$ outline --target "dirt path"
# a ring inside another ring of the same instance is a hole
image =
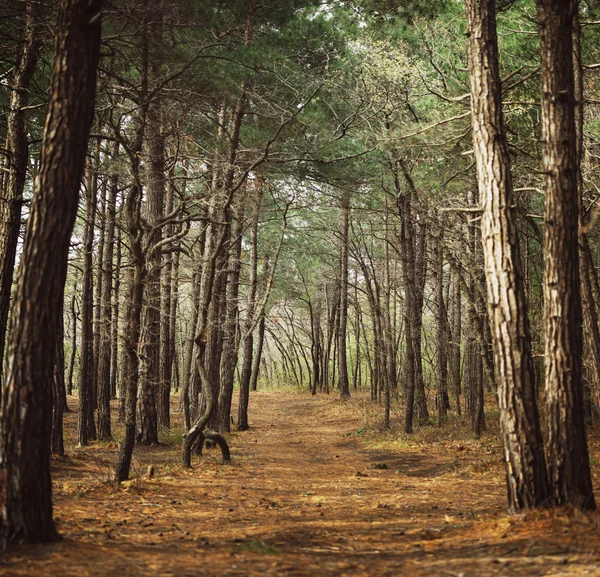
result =
[[[232,434],[232,465],[220,465],[217,451],[211,451],[187,473],[178,468],[179,439],[158,448],[135,448],[140,473],[152,462],[157,472],[154,479],[140,478],[118,488],[108,481],[115,445],[72,451],[66,459],[56,463],[55,482],[56,515],[65,541],[54,545],[20,548],[0,558],[0,575],[25,576],[55,575],[84,577],[149,575],[181,577],[279,575],[302,576],[339,575],[410,576],[433,575],[473,577],[492,575],[600,575],[600,517],[542,513],[516,517],[505,516],[503,480],[495,448],[477,444],[478,454],[469,454],[472,448],[453,442],[380,449],[360,436],[361,416],[356,403],[344,404],[293,392],[273,391],[253,395],[250,432]]]

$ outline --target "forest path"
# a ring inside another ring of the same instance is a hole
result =
[[[55,512],[65,541],[54,545],[22,547],[0,558],[0,575],[21,576],[55,575],[81,577],[156,575],[170,577],[284,575],[413,576],[562,575],[600,575],[600,523],[597,516],[562,516],[539,513],[510,518],[503,511],[505,497],[497,450],[491,445],[439,441],[431,445],[370,443],[362,436],[363,404],[355,399],[350,403],[283,390],[252,393],[250,431],[231,434],[232,464],[222,467],[217,450],[211,450],[189,473],[178,468],[179,443],[136,449],[137,470],[142,472],[153,462],[157,473],[154,479],[138,478],[118,488],[107,481],[116,451],[114,444],[75,450],[55,465]]]

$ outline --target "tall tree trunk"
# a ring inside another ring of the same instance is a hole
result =
[[[311,317],[311,346],[312,368],[312,387],[311,394],[316,395],[317,390],[320,390],[321,382],[321,367],[322,359],[321,322],[322,301],[318,294],[313,303],[309,301],[309,305]]]
[[[257,284],[258,250],[258,229],[263,191],[263,184],[260,178],[255,181],[254,198],[252,208],[250,228],[249,269],[249,283],[246,304],[246,314],[242,333],[243,337],[242,344],[243,350],[241,375],[239,387],[240,391],[239,398],[237,428],[242,431],[248,429],[248,414],[249,396],[252,367],[253,345],[253,325],[256,306]]]
[[[11,84],[10,106],[7,121],[7,139],[6,143],[8,167],[6,187],[0,200],[0,369],[4,358],[5,342],[9,311],[14,267],[21,222],[21,212],[23,201],[23,191],[26,179],[29,153],[25,110],[28,104],[29,88],[37,64],[40,41],[40,21],[39,14],[41,5],[37,1],[30,0],[21,4],[24,10],[22,25],[22,41],[18,48]]]
[[[132,181],[123,206],[124,221],[129,241],[131,264],[126,276],[127,289],[126,293],[129,297],[126,302],[122,343],[121,376],[121,396],[125,395],[120,408],[120,416],[124,422],[124,435],[119,447],[114,476],[119,483],[128,479],[136,437],[138,388],[140,379],[140,361],[139,354],[141,333],[144,284],[147,271],[143,240],[144,232],[141,221],[142,187],[140,161],[143,148],[148,110],[148,71],[149,67],[148,32],[148,21],[149,17],[148,0],[142,2],[142,13],[140,30],[141,52],[140,106],[135,121],[134,141],[125,147],[128,153]],[[124,136],[117,126],[117,136],[124,141]]]
[[[77,298],[77,280],[76,278],[73,287],[73,293],[71,299],[70,311],[71,313],[71,349],[69,359],[67,386],[67,395],[73,395],[73,382],[75,363],[77,352],[77,324],[78,319]]]
[[[473,115],[473,133],[481,206],[483,210],[481,226],[488,292],[488,305],[497,371],[500,424],[504,447],[509,508],[515,510],[538,506],[547,499],[546,469],[538,413],[535,398],[535,380],[531,349],[531,340],[517,234],[516,219],[513,207],[510,162],[503,122],[494,0],[467,0],[468,47]]]
[[[136,435],[137,406],[139,375],[139,362],[138,350],[141,333],[141,322],[143,299],[144,278],[146,273],[144,253],[142,247],[142,234],[140,209],[142,190],[139,180],[139,159],[137,155],[131,159],[134,178],[134,182],[129,192],[125,206],[125,219],[129,237],[133,270],[127,276],[127,293],[131,297],[126,301],[125,322],[123,337],[122,384],[125,393],[124,412],[124,434],[123,439],[119,446],[115,475],[116,480],[120,482],[128,479]],[[138,135],[143,134],[144,117],[142,112],[141,125],[138,129]],[[141,150],[141,137],[138,137],[138,149]]]
[[[51,449],[52,454],[60,456],[64,456],[63,427],[63,416],[66,403],[65,375],[64,356],[64,319],[62,309],[59,318],[58,330],[56,342],[56,356],[54,368],[53,388],[52,393],[53,412],[52,416]]]
[[[460,399],[461,391],[461,297],[460,282],[455,271],[452,271],[451,282],[452,291],[451,324],[451,336],[449,362],[450,381],[455,400],[456,410],[457,414],[461,416],[461,401]]]
[[[171,312],[173,257],[173,253],[169,246],[162,258],[161,281],[160,336],[160,348],[159,361],[160,377],[158,385],[158,425],[166,429],[170,429],[170,406],[171,378],[173,363],[173,358],[171,354]],[[173,212],[175,187],[174,178],[174,170],[170,169],[165,208],[166,216]],[[166,238],[172,237],[174,230],[174,225],[167,225],[166,230]]]
[[[149,157],[147,178],[148,178],[145,212],[146,219],[153,228],[146,241],[146,268],[144,292],[144,308],[142,318],[142,350],[140,368],[140,384],[141,394],[139,431],[137,440],[139,444],[150,445],[158,443],[158,415],[157,408],[159,393],[160,369],[161,252],[155,248],[162,239],[162,228],[158,225],[164,214],[165,180],[165,137],[162,131],[162,105],[160,95],[156,95],[150,103],[148,109],[147,130],[148,140],[147,144]],[[162,17],[152,9],[152,16],[160,21],[151,25],[151,32],[162,38]],[[159,65],[151,59],[149,69],[149,76],[152,81],[159,82]]]
[[[253,357],[253,361],[251,374],[250,387],[252,391],[257,391],[258,379],[260,371],[260,365],[261,361],[265,335],[266,315],[263,310],[258,323],[256,345]],[[268,261],[265,261],[265,267],[267,271]]]
[[[112,302],[113,263],[116,213],[116,203],[118,192],[118,174],[114,173],[110,179],[110,184],[104,217],[104,252],[102,260],[102,268],[100,272],[101,296],[98,327],[98,435],[100,440],[110,440],[112,436],[111,429],[110,409],[111,389],[111,355],[112,343],[111,326],[113,307]],[[118,156],[118,144],[115,144],[112,151],[113,161]]]
[[[224,338],[224,348],[222,356],[221,381],[221,386],[218,403],[217,431],[222,432],[230,432],[231,408],[239,344],[238,339],[239,309],[238,304],[241,261],[242,237],[242,228],[241,215],[238,211],[232,222],[232,239],[233,245],[230,249],[228,268],[229,279],[227,284],[226,311]]]
[[[170,321],[169,332],[170,330],[170,339],[169,337],[170,348],[169,355],[172,361],[172,365],[170,374],[170,378],[175,381],[175,391],[179,391],[179,370],[177,350],[177,343],[176,339],[178,326],[177,317],[179,298],[179,273],[180,253],[177,249],[174,254],[171,281]]]
[[[432,273],[434,281],[436,333],[436,351],[437,355],[436,364],[436,405],[440,424],[447,417],[448,401],[447,385],[448,375],[447,348],[448,336],[446,332],[447,323],[446,312],[446,308],[444,300],[443,279],[443,244],[440,238],[441,234],[441,229],[433,239],[432,254],[433,252]],[[439,228],[439,221],[437,225]]]
[[[593,378],[596,385],[600,385],[600,330],[591,280],[591,269],[594,265],[588,248],[587,221],[584,209],[584,205],[581,201],[581,222],[579,228],[579,249],[582,309],[584,324],[584,349],[591,361]],[[584,126],[584,80],[581,50],[581,27],[579,17],[579,6],[574,4],[573,25],[573,53],[575,114],[577,165],[577,179],[580,198],[582,202],[585,196],[581,167],[583,148]],[[591,422],[593,413],[593,403],[591,387],[586,378],[584,382],[584,414],[587,422]]]
[[[218,408],[221,378],[220,374],[224,332],[223,327],[226,321],[226,296],[228,277],[227,273],[228,251],[222,248],[217,259],[216,266],[215,280],[213,286],[213,295],[209,305],[206,343],[205,366],[216,408]],[[213,410],[207,425],[211,430],[218,427],[217,416],[217,410]],[[231,217],[227,226],[227,245],[231,240]]]
[[[349,398],[350,394],[347,364],[347,349],[346,344],[347,336],[346,332],[348,311],[348,237],[350,206],[349,192],[345,191],[342,194],[341,204],[340,225],[340,253],[339,300],[337,334],[338,358],[338,384],[341,398]]]
[[[421,351],[422,333],[422,312],[426,271],[425,249],[426,245],[426,229],[424,221],[416,222],[416,188],[404,161],[397,158],[392,166],[401,220],[400,242],[401,246],[402,267],[405,290],[407,338],[406,355],[405,388],[407,402],[405,416],[405,433],[413,433],[413,424],[414,406],[416,405],[420,422],[425,424],[430,421],[425,397]],[[398,170],[400,170],[408,186],[406,191],[401,193]]]
[[[543,169],[545,177],[544,284],[545,314],[545,376],[548,413],[548,472],[551,498],[556,505],[571,504],[590,509],[595,509],[583,412],[582,363],[582,318],[580,288],[578,242],[579,209],[577,144],[576,140],[572,45],[574,4],[557,0],[537,0],[541,62]]]
[[[193,382],[195,375],[195,369],[193,366],[193,359],[195,343],[194,341],[198,324],[200,311],[201,267],[200,263],[203,259],[201,256],[197,258],[195,264],[197,268],[193,274],[191,279],[192,289],[192,309],[188,327],[185,345],[184,358],[182,370],[182,379],[181,402],[182,408],[184,415],[184,426],[187,431],[191,426],[191,416],[190,398],[193,387]],[[204,254],[204,243],[201,243],[199,250],[200,255]]]
[[[110,399],[117,399],[118,379],[118,362],[119,340],[120,310],[121,260],[122,262],[122,229],[121,222],[122,220],[119,216],[119,225],[117,229],[115,248],[116,250],[114,268],[114,281],[112,311],[111,336],[111,359],[110,382]]]
[[[95,226],[94,237],[98,236],[96,255],[96,278],[93,284],[94,294],[93,317],[93,336],[94,382],[94,393],[95,399],[94,408],[100,415],[100,410],[99,406],[101,393],[99,381],[100,345],[102,340],[101,329],[102,318],[101,317],[103,302],[103,294],[104,286],[103,282],[104,256],[106,233],[106,210],[107,188],[108,183],[106,178],[103,174],[99,189],[99,199]],[[95,237],[94,239],[94,245],[96,245]]]
[[[100,157],[100,139],[97,137],[93,161],[88,170],[86,204],[83,244],[82,305],[82,322],[81,347],[79,371],[79,404],[78,427],[78,441],[81,446],[86,446],[89,441],[96,438],[96,429],[94,420],[95,398],[95,371],[93,323],[93,282],[92,259],[94,240],[94,230],[97,198],[98,178],[97,173]]]
[[[0,477],[3,488],[1,498],[1,543],[56,541],[59,537],[53,520],[49,456],[52,414],[52,394],[58,330],[65,284],[70,237],[76,217],[81,178],[84,168],[87,143],[93,115],[97,64],[99,59],[101,2],[82,0],[61,0],[59,4],[47,115],[42,144],[40,169],[22,251],[8,340],[7,365],[0,415]]]
[[[475,437],[479,439],[485,427],[483,366],[483,361],[488,353],[487,342],[485,330],[486,314],[479,289],[485,282],[481,277],[481,269],[484,262],[481,244],[477,240],[481,235],[475,222],[471,221],[467,227],[467,250],[470,260],[470,272],[467,279],[468,291],[473,297],[473,301],[467,312],[467,323],[465,361],[465,375],[466,407],[471,419],[471,427]],[[471,190],[468,195],[470,206],[475,207],[479,204],[477,191]]]
[[[416,272],[415,276],[416,286],[416,307],[411,313],[413,317],[412,321],[414,328],[413,339],[415,370],[415,400],[420,424],[428,424],[430,420],[429,415],[424,385],[424,375],[422,361],[422,335],[423,315],[424,293],[427,271],[427,227],[422,219],[419,224],[415,250],[416,260]]]

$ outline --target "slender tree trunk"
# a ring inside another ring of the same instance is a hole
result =
[[[415,403],[418,410],[419,421],[424,424],[429,423],[429,417],[424,388],[421,348],[422,336],[422,312],[426,271],[425,249],[426,245],[426,227],[422,221],[417,226],[414,205],[416,198],[416,188],[403,160],[395,160],[393,168],[401,218],[401,230],[400,234],[402,265],[405,289],[407,338],[406,357],[406,371],[405,386],[407,403],[405,417],[405,433],[412,433],[414,409]],[[400,169],[408,185],[406,192],[400,194],[400,184],[397,169]]]
[[[142,187],[140,163],[144,140],[148,110],[148,71],[149,67],[148,34],[148,5],[147,0],[142,3],[141,50],[141,72],[140,95],[141,105],[138,112],[133,142],[129,144],[128,154],[132,181],[123,208],[125,225],[129,242],[131,265],[126,274],[127,289],[126,293],[129,297],[126,301],[122,342],[121,383],[121,394],[124,398],[120,410],[124,424],[124,435],[119,447],[114,476],[119,483],[128,479],[136,437],[138,388],[140,379],[140,363],[139,352],[142,329],[142,314],[144,285],[147,272],[146,257],[143,247],[143,230],[141,220]],[[118,136],[124,137],[118,129]]]
[[[231,408],[239,344],[238,339],[239,307],[238,302],[241,261],[242,237],[242,229],[241,216],[238,212],[232,223],[232,235],[233,247],[230,247],[230,254],[228,268],[229,280],[227,284],[226,309],[224,344],[221,373],[221,388],[218,403],[217,430],[221,432],[230,432]]]
[[[162,267],[160,272],[161,280],[160,337],[160,350],[159,359],[160,379],[158,385],[158,425],[166,429],[170,429],[170,400],[173,359],[171,355],[171,326],[172,320],[170,316],[171,312],[173,257],[172,250],[167,250],[162,257]],[[167,215],[172,214],[174,203],[174,173],[171,169],[167,190],[165,213]],[[168,225],[166,229],[166,238],[173,236],[174,229],[173,225]]]
[[[386,237],[384,248],[385,259],[383,265],[384,274],[383,307],[382,313],[383,325],[383,336],[385,344],[384,351],[385,365],[384,365],[386,405],[384,427],[388,429],[389,425],[391,394],[397,395],[397,371],[395,337],[393,318],[394,313],[391,309],[393,293],[392,286],[395,279],[392,278],[390,271],[390,257],[389,248],[391,240],[388,235],[389,207],[386,201],[385,216]]]
[[[260,371],[260,366],[264,342],[265,333],[266,315],[264,311],[263,311],[260,318],[257,329],[256,349],[253,356],[253,360],[250,385],[252,391],[257,391],[258,379]]]
[[[76,297],[77,293],[77,282],[75,281],[73,288],[73,293],[71,299],[71,304],[70,308],[71,316],[71,347],[68,370],[67,392],[68,396],[73,394],[73,382],[75,362],[77,353],[77,322],[78,318],[77,301]]]
[[[153,227],[152,233],[146,239],[146,269],[144,292],[144,308],[142,316],[142,351],[140,367],[141,395],[139,428],[137,442],[146,445],[158,444],[158,414],[157,409],[159,393],[160,363],[161,251],[153,249],[162,239],[162,230],[158,224],[164,215],[165,179],[165,138],[162,132],[162,106],[160,97],[155,97],[148,107],[148,120],[147,124],[149,161],[148,166],[148,179],[146,203],[146,218]],[[158,65],[151,63],[148,70],[152,80],[158,80]],[[152,32],[162,35],[162,23],[152,25]]]
[[[98,327],[98,435],[100,440],[110,440],[112,436],[110,413],[111,385],[111,357],[112,341],[111,337],[112,305],[112,290],[114,245],[115,235],[116,203],[118,192],[118,174],[112,174],[110,184],[104,217],[104,254],[102,260],[102,268],[100,272],[101,296]],[[115,144],[112,151],[112,158],[116,159],[118,152],[118,144]]]
[[[437,359],[436,360],[436,405],[440,424],[447,417],[448,401],[447,385],[448,375],[447,347],[448,337],[446,331],[447,323],[446,312],[446,308],[444,300],[443,279],[443,244],[440,238],[441,234],[441,229],[433,239],[433,243],[432,250],[433,254],[432,275],[434,279],[435,287],[436,346]],[[439,228],[439,221],[437,225]]]
[[[485,427],[483,365],[483,360],[488,355],[485,327],[486,315],[479,288],[485,284],[480,272],[484,263],[482,248],[478,241],[480,235],[476,222],[469,222],[467,229],[467,249],[470,260],[471,273],[468,275],[467,282],[469,294],[473,295],[473,301],[467,312],[467,332],[465,358],[465,374],[466,406],[471,418],[471,427],[475,437],[479,439]],[[471,190],[468,195],[470,206],[475,207],[479,204],[477,191]]]
[[[258,228],[263,190],[263,184],[261,179],[257,179],[255,183],[255,192],[251,215],[249,267],[249,283],[246,304],[246,314],[244,323],[242,344],[243,350],[241,375],[239,386],[240,390],[239,399],[237,428],[242,431],[248,429],[248,411],[250,386],[252,367],[253,345],[253,327],[256,305],[257,283],[258,251]]]
[[[143,290],[146,271],[141,239],[140,207],[142,190],[139,181],[139,169],[138,160],[132,159],[134,176],[138,182],[134,182],[129,192],[125,208],[125,215],[128,234],[131,244],[131,256],[133,269],[128,276],[127,294],[131,297],[126,301],[125,324],[123,338],[122,386],[125,390],[124,417],[125,429],[123,439],[120,443],[115,473],[115,478],[119,483],[128,479],[136,435],[137,406],[139,375],[139,361],[138,350],[141,333],[141,322],[143,298]],[[143,127],[137,129],[143,133]]]
[[[579,229],[579,245],[580,268],[582,308],[584,324],[584,350],[591,360],[593,378],[596,385],[600,384],[600,332],[597,313],[591,280],[591,270],[594,266],[590,256],[589,246],[587,231],[588,224],[583,208],[583,202],[581,202],[581,221]],[[584,99],[584,81],[581,48],[581,27],[579,19],[579,6],[574,5],[573,24],[573,52],[575,113],[577,164],[577,179],[580,198],[584,199],[584,189],[581,166],[583,149]],[[584,413],[587,422],[591,422],[593,413],[593,402],[591,388],[586,378],[584,382]]]
[[[52,515],[51,483],[49,462],[52,415],[52,393],[59,321],[64,293],[70,237],[76,217],[81,178],[84,168],[87,143],[93,115],[97,64],[99,59],[101,2],[77,0],[60,0],[58,8],[53,64],[51,73],[48,109],[41,153],[41,164],[22,251],[8,340],[7,364],[0,416],[0,478],[2,482],[1,508],[2,520],[1,535],[2,543],[27,542],[31,543],[55,541],[59,538]]]
[[[177,317],[179,297],[179,272],[180,252],[176,250],[173,257],[173,263],[171,281],[171,291],[170,314],[169,313],[170,325],[169,327],[170,335],[169,341],[170,347],[169,355],[173,363],[170,374],[170,378],[175,381],[175,390],[179,392],[179,368],[177,352],[177,344],[176,340],[178,324],[177,323]]]
[[[578,246],[579,198],[577,178],[578,169],[573,70],[572,39],[574,4],[557,0],[537,0],[541,62],[543,169],[545,176],[544,283],[545,317],[545,367],[546,399],[548,411],[548,472],[551,499],[556,505],[571,504],[589,509],[595,509],[583,412],[582,363],[582,320]]]
[[[192,276],[192,316],[189,323],[187,336],[185,344],[185,348],[182,379],[181,403],[184,415],[184,424],[187,431],[191,426],[191,415],[190,398],[193,388],[193,383],[195,376],[195,369],[193,365],[194,350],[195,344],[194,340],[196,333],[199,319],[199,315],[201,280],[201,266],[197,263],[197,269]],[[204,243],[202,243],[199,249],[200,255],[204,254]],[[201,261],[203,256],[201,256],[196,260]]]
[[[88,169],[88,179],[83,244],[82,307],[82,324],[79,383],[78,441],[81,446],[86,446],[89,441],[96,438],[96,429],[94,419],[95,380],[94,375],[95,371],[93,321],[93,283],[92,260],[94,237],[94,231],[97,197],[98,178],[96,172],[99,164],[100,152],[100,139],[97,137],[93,163]]]
[[[416,273],[415,277],[416,285],[416,307],[411,313],[413,317],[412,321],[414,328],[413,336],[414,340],[415,386],[415,398],[420,424],[428,424],[430,420],[427,405],[424,384],[424,377],[422,361],[422,335],[424,292],[427,269],[426,249],[427,239],[427,231],[424,221],[419,224],[416,248]]]
[[[206,348],[205,359],[206,373],[209,379],[208,385],[212,388],[212,394],[215,404],[215,408],[218,409],[218,403],[221,379],[220,371],[221,367],[221,357],[223,349],[223,326],[226,315],[227,267],[228,257],[227,250],[223,247],[218,252],[213,292],[208,311],[208,319],[206,335]],[[217,416],[217,410],[210,415],[207,425],[211,430],[218,427]],[[231,241],[231,218],[226,226],[227,244]]]
[[[111,338],[111,358],[110,381],[110,399],[117,399],[118,379],[118,362],[119,340],[120,308],[121,263],[122,257],[122,234],[121,219],[119,216],[119,225],[117,229],[115,248],[114,281],[112,309]]]
[[[347,364],[347,335],[348,299],[348,231],[349,227],[350,203],[349,193],[345,190],[342,195],[341,204],[340,227],[340,252],[339,305],[337,335],[338,357],[338,386],[341,398],[349,398],[350,394]]]
[[[461,330],[461,308],[461,297],[460,282],[457,277],[457,273],[453,271],[451,283],[452,289],[452,315],[450,353],[449,362],[450,380],[455,401],[457,415],[461,415]]]
[[[64,354],[64,318],[62,312],[59,318],[58,332],[56,342],[56,356],[54,370],[52,397],[53,406],[51,442],[51,453],[60,456],[64,456],[63,427],[63,416],[66,403]]]
[[[103,285],[104,255],[106,235],[106,215],[107,179],[103,176],[99,186],[99,191],[100,195],[97,210],[94,237],[99,236],[97,244],[96,257],[96,278],[93,284],[94,292],[93,321],[93,337],[94,381],[94,395],[95,399],[94,408],[100,416],[101,409],[99,407],[101,394],[104,395],[104,391],[100,391],[99,367],[100,365],[100,345],[103,338],[101,334],[103,297],[104,283]],[[98,423],[98,433],[100,436],[100,423]]]
[[[311,305],[309,300],[309,304],[311,311],[311,344],[312,366],[312,387],[311,394],[316,396],[317,390],[320,390],[322,377],[321,376],[322,351],[321,332],[321,319],[322,303],[319,294]]]
[[[39,15],[41,4],[31,0],[22,4],[24,11],[22,25],[22,42],[19,46],[11,82],[10,106],[7,121],[7,139],[6,143],[8,170],[6,185],[0,200],[0,369],[4,358],[5,342],[17,245],[21,224],[21,212],[23,201],[23,191],[26,180],[29,153],[25,110],[28,104],[29,88],[37,63],[40,40],[40,19]]]

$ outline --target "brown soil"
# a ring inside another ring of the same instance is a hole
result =
[[[67,457],[55,460],[54,484],[55,513],[64,541],[56,544],[15,548],[0,559],[0,575],[87,577],[150,575],[179,577],[279,575],[462,576],[600,575],[600,516],[563,511],[539,512],[514,517],[506,514],[500,449],[493,430],[481,441],[470,441],[451,423],[443,429],[428,427],[410,440],[394,440],[364,426],[365,418],[373,419],[373,410],[365,400],[341,401],[284,390],[255,393],[251,401],[251,431],[231,434],[232,464],[222,466],[218,450],[210,450],[188,473],[178,466],[180,438],[172,437],[159,447],[136,447],[135,479],[118,487],[110,479],[116,444],[70,450]],[[68,414],[67,446],[72,446],[76,414]],[[146,476],[150,463],[155,470],[153,479]],[[596,455],[598,442],[593,441],[591,454]]]

